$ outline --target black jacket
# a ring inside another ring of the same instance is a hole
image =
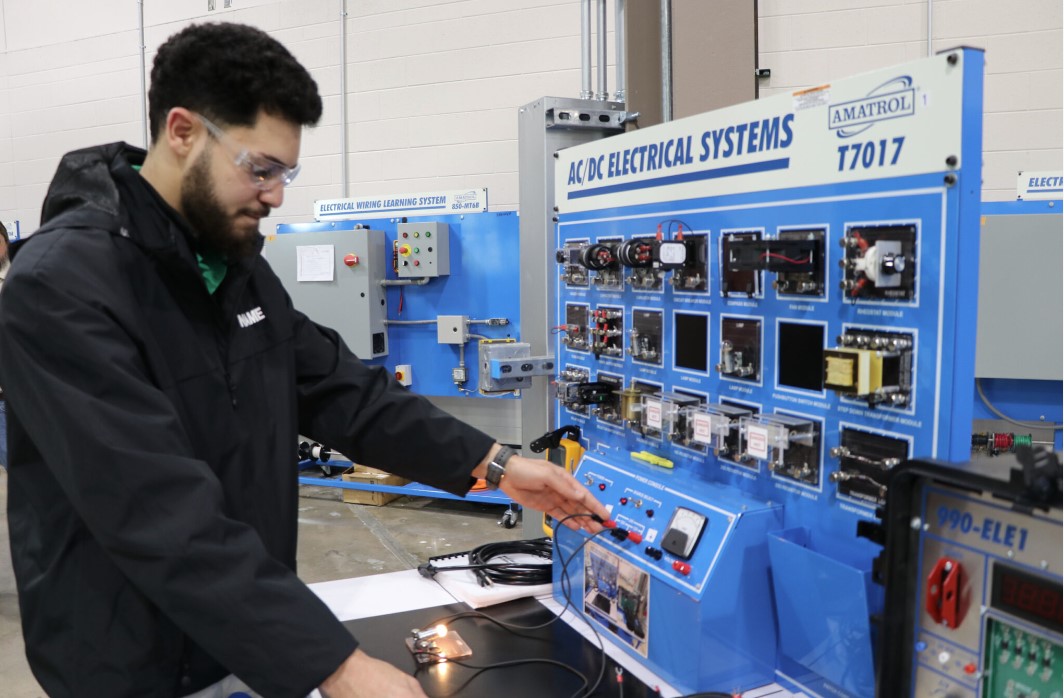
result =
[[[266,696],[304,696],[335,670],[358,643],[296,576],[297,486],[294,451],[301,432],[354,458],[462,495],[470,488],[472,467],[485,456],[493,440],[400,387],[386,370],[363,365],[331,330],[318,326],[294,309],[278,278],[259,255],[234,264],[212,298],[200,277],[186,224],[130,166],[143,160],[143,152],[121,143],[69,153],[62,160],[43,207],[42,228],[13,251],[14,262],[0,298],[0,381],[7,392],[10,454],[8,519],[27,653],[34,675],[51,696],[180,696],[198,690],[232,672]],[[236,316],[258,308],[265,318],[242,328]]]

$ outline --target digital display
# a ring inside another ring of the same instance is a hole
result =
[[[992,607],[1018,617],[1035,623],[1060,634],[1062,627],[1062,588],[1061,584],[1000,564],[995,564],[993,570],[991,601]]]

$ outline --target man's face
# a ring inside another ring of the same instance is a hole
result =
[[[234,259],[253,254],[259,233],[259,220],[283,202],[284,189],[282,182],[276,182],[264,189],[256,187],[251,171],[236,162],[244,151],[254,160],[278,163],[294,168],[298,158],[301,135],[300,126],[261,112],[254,126],[227,128],[220,140],[204,129],[205,146],[186,171],[181,182],[181,210],[200,237],[201,242],[206,248]]]

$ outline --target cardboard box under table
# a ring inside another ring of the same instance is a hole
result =
[[[395,486],[403,486],[409,483],[409,480],[383,471],[359,465],[357,465],[341,474],[341,478],[345,482],[356,483],[368,485]],[[349,503],[382,506],[402,496],[396,493],[351,489],[344,488],[343,493],[343,501]]]

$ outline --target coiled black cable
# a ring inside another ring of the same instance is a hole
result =
[[[481,545],[469,552],[469,561],[479,579],[487,578],[491,583],[511,585],[532,585],[549,584],[552,580],[552,544],[550,538],[545,537],[537,539],[498,542]],[[515,554],[531,555],[546,560],[546,563],[492,563],[492,559]]]
[[[448,566],[438,566],[432,564],[432,560],[418,567],[419,572],[425,577],[434,578],[437,573],[450,571],[469,570],[475,574],[481,586],[489,586],[494,584],[515,585],[538,585],[552,583],[552,545],[549,538],[499,542],[484,544],[467,552],[469,565]],[[497,558],[517,554],[525,554],[545,559],[545,563],[492,562]]]

